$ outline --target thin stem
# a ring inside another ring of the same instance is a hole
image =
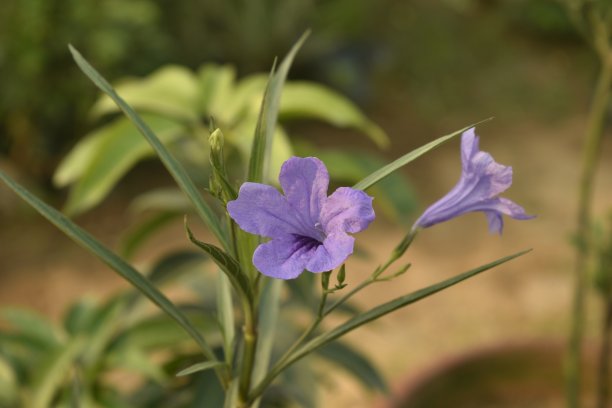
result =
[[[247,400],[251,385],[251,381],[255,358],[255,353],[257,345],[257,333],[256,329],[257,325],[254,310],[252,304],[245,304],[244,310],[245,316],[245,323],[243,328],[244,334],[244,345],[241,372],[240,371],[239,390],[239,399],[241,406],[248,407]]]
[[[335,302],[326,310],[322,312],[322,316],[324,317],[330,314],[334,310],[350,299],[354,295],[358,292],[376,281],[374,277],[371,275]]]
[[[279,366],[283,364],[293,353],[298,347],[302,345],[305,340],[316,330],[322,321],[326,314],[323,313],[328,295],[328,284],[324,285],[322,295],[320,300],[316,317],[311,324],[292,344],[279,359],[275,365],[275,366]]]
[[[585,308],[585,293],[587,285],[587,269],[591,252],[591,236],[590,232],[592,203],[594,182],[599,156],[601,142],[608,105],[610,98],[610,88],[612,80],[612,60],[600,51],[598,55],[602,58],[602,64],[597,83],[588,120],[587,131],[583,149],[582,172],[580,184],[577,220],[577,251],[574,275],[574,287],[572,311],[572,317],[567,362],[567,402],[569,407],[574,408],[579,407],[580,383],[581,371],[580,367]]]
[[[611,362],[612,346],[612,293],[610,295],[605,303],[604,321],[602,327],[601,342],[599,356],[598,378],[597,399],[597,408],[605,408],[610,406],[610,389],[609,389],[611,370],[610,366]]]

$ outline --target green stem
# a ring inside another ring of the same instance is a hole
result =
[[[350,299],[354,295],[371,284],[378,281],[387,280],[385,279],[379,279],[380,275],[384,273],[387,269],[403,255],[411,245],[419,230],[417,229],[413,229],[406,235],[393,251],[386,263],[380,266],[367,278],[358,285],[335,302],[323,313],[323,317],[327,316],[327,315]]]
[[[239,383],[239,403],[241,407],[248,407],[248,403],[247,400],[251,385],[251,381],[255,358],[255,353],[257,345],[257,339],[256,320],[253,305],[249,304],[245,306],[245,310],[244,341],[242,364]]]
[[[585,308],[585,293],[587,285],[587,269],[590,255],[591,239],[590,235],[591,215],[594,181],[596,172],[607,109],[610,98],[610,89],[612,81],[612,68],[609,57],[604,60],[605,54],[599,53],[602,58],[602,66],[598,79],[588,119],[586,138],[583,149],[582,170],[580,185],[577,219],[577,252],[574,276],[574,287],[571,324],[567,362],[567,402],[569,407],[574,408],[579,407],[580,384],[581,371],[580,367]]]
[[[609,387],[611,370],[610,370],[612,346],[612,293],[606,300],[604,306],[604,321],[602,327],[601,343],[599,355],[598,379],[597,402],[597,408],[605,408],[610,406],[610,391]]]

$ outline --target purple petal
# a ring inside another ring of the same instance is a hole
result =
[[[328,233],[339,231],[344,232],[355,233],[364,230],[374,220],[375,216],[372,206],[372,197],[368,196],[365,192],[347,187],[340,187],[331,195],[330,195],[323,206],[320,217],[320,221],[325,232]]]
[[[489,231],[492,233],[497,233],[501,234],[503,229],[503,223],[502,214],[507,215],[514,219],[525,220],[535,218],[535,216],[526,214],[524,208],[508,199],[501,197],[500,198],[496,198],[480,204],[481,209],[476,209],[472,211],[484,211],[487,217],[489,226]]]
[[[302,158],[296,157],[292,157],[285,162],[282,166],[279,177],[280,184],[284,192],[288,202],[295,212],[303,220],[304,226],[314,227],[319,220],[319,216],[322,207],[327,197],[327,192],[329,181],[329,175],[323,162],[316,158],[312,157]]]
[[[302,273],[310,259],[315,255],[315,250],[320,244],[319,242],[295,235],[291,235],[275,239],[258,246],[253,255],[253,262],[257,269],[264,274],[273,278],[288,279],[294,279]]]
[[[339,266],[352,254],[354,245],[354,238],[342,232],[338,232],[328,235],[323,244],[318,246],[315,251],[311,255],[306,266],[306,269],[311,272],[322,272],[332,270]]]
[[[250,233],[272,238],[283,237],[289,234],[299,234],[302,228],[299,220],[296,216],[295,212],[276,188],[266,185],[248,182],[242,185],[239,191],[239,195],[236,200],[228,202],[227,209],[231,217],[242,229]]]
[[[461,143],[461,157],[463,166],[464,173],[466,170],[466,166],[470,163],[472,158],[479,150],[479,137],[475,133],[475,128],[470,128],[462,134]]]
[[[495,162],[490,154],[479,150],[479,140],[473,128],[463,133],[461,146],[462,166],[462,172],[459,182],[442,198],[429,207],[415,223],[415,227],[428,227],[438,223],[446,221],[467,212],[482,211],[487,215],[490,231],[501,233],[503,226],[502,213],[516,219],[529,219],[533,217],[526,214],[524,209],[511,201],[497,196],[509,188],[512,183],[512,168]]]

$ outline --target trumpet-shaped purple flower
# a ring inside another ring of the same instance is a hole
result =
[[[489,229],[491,233],[501,233],[503,228],[502,214],[506,214],[512,218],[522,220],[533,218],[533,216],[527,215],[522,207],[508,199],[497,196],[509,188],[512,183],[512,167],[496,163],[490,154],[479,150],[479,139],[473,127],[462,134],[461,147],[462,173],[459,181],[449,193],[428,208],[415,223],[414,228],[420,227],[425,228],[461,215],[465,213],[479,211],[484,212],[488,220]]]
[[[231,217],[242,229],[250,233],[270,238],[271,240],[260,245],[254,252],[253,262],[257,269],[267,276],[283,279],[294,279],[305,270],[312,272],[324,272],[340,266],[353,251],[354,238],[346,233],[355,233],[364,229],[374,220],[375,216],[372,206],[372,198],[362,191],[346,187],[339,188],[328,197],[329,175],[325,166],[319,159],[312,157],[303,158],[293,157],[284,163],[281,169],[279,179],[284,195],[272,186],[257,183],[247,182],[242,185],[237,199],[227,204],[227,209]]]

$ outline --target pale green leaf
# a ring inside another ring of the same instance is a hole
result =
[[[41,345],[45,345],[50,348],[61,345],[61,335],[51,322],[43,316],[29,310],[14,308],[4,308],[0,313],[3,318],[11,325],[13,331],[34,341]]]
[[[261,295],[261,300],[259,312],[258,342],[257,343],[256,356],[253,370],[251,384],[258,384],[265,376],[268,371],[271,357],[276,337],[277,324],[280,310],[280,297],[283,281],[279,279],[266,279],[265,285]],[[259,404],[259,400],[254,403],[253,408],[257,408]]]
[[[17,376],[13,368],[7,359],[0,355],[0,406],[4,406],[8,407],[17,406],[18,394],[19,390]]]
[[[131,259],[138,249],[159,230],[178,218],[183,213],[170,211],[162,211],[151,216],[132,227],[131,227],[129,231],[123,235],[120,245],[120,254],[126,259]]]
[[[253,141],[249,163],[249,168],[247,180],[253,182],[265,182],[264,177],[268,175],[269,170],[266,166],[270,163],[270,157],[272,150],[273,138],[277,122],[281,96],[289,70],[295,56],[310,33],[306,32],[297,42],[283,60],[276,71],[273,66],[271,74],[263,99]]]
[[[73,154],[69,154],[58,170],[58,181],[74,180],[65,210],[68,214],[76,214],[84,211],[100,203],[118,182],[133,166],[144,158],[154,156],[154,151],[144,138],[139,134],[130,121],[126,118],[121,118],[111,123],[98,129],[89,137],[85,139],[86,146],[94,145],[96,150],[75,149]],[[143,115],[143,118],[157,134],[161,143],[168,145],[183,134],[183,127],[178,123],[162,117],[151,115]]]
[[[44,360],[39,362],[29,397],[30,401],[28,405],[32,408],[48,408],[51,404],[54,396],[68,376],[69,369],[78,355],[83,349],[86,344],[83,338],[74,338],[70,342],[45,356]]]
[[[231,363],[233,360],[233,348],[235,336],[234,310],[232,297],[231,284],[228,277],[223,273],[219,273],[216,280],[217,292],[216,300],[217,302],[217,313],[223,334],[223,339],[224,359],[226,363]]]
[[[166,168],[173,177],[176,182],[193,204],[198,214],[210,230],[217,238],[221,243],[224,248],[229,249],[229,243],[226,236],[222,230],[218,219],[212,210],[203,199],[199,191],[181,164],[170,154],[150,128],[140,117],[115,91],[112,87],[81,55],[77,50],[70,46],[70,50],[77,64],[81,69],[92,81],[96,86],[110,96],[113,100],[133,123],[151,145]]]
[[[175,65],[168,65],[160,68],[145,78],[127,78],[116,85],[115,89],[129,105],[139,112],[151,112],[159,115],[186,121],[193,122],[198,120],[198,84],[195,74],[186,68]],[[97,117],[110,113],[119,111],[118,107],[110,97],[102,96],[93,107],[91,112],[92,116]]]
[[[199,70],[197,74],[198,81],[199,103],[199,111],[201,115],[210,116],[221,122],[227,122],[231,114],[224,109],[230,103],[233,98],[234,85],[236,76],[235,68],[229,65],[204,64]]]
[[[361,131],[380,147],[388,147],[389,139],[385,132],[377,125],[366,117],[350,100],[331,89],[313,82],[301,82],[289,82],[284,86],[279,113],[281,119],[302,118],[311,118],[320,120],[341,128],[351,128]]]
[[[141,213],[147,211],[166,211],[184,214],[190,211],[190,204],[188,198],[182,193],[180,189],[172,187],[153,189],[141,194],[132,201],[130,205],[130,211],[137,213]]]
[[[162,368],[159,364],[152,361],[151,356],[141,350],[142,349],[128,345],[117,350],[113,350],[107,357],[103,363],[111,369],[120,369],[141,375],[147,378],[162,384],[167,380],[167,376]]]
[[[224,108],[224,115],[229,126],[236,124],[243,118],[247,116],[251,116],[256,117],[261,103],[261,99],[265,89],[268,78],[265,74],[254,74],[243,78],[237,83],[232,95],[226,102]]]
[[[234,378],[231,382],[226,392],[223,408],[235,408],[239,406],[238,403],[239,403],[238,398],[239,392],[238,394],[239,388],[239,378]]]

